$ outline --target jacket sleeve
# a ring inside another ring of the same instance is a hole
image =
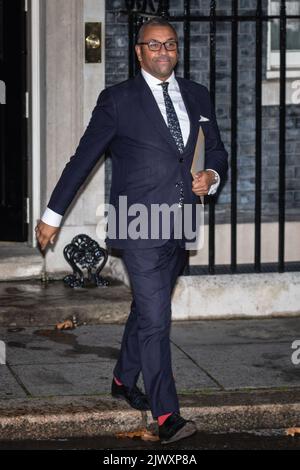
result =
[[[77,192],[86,179],[97,162],[103,154],[116,134],[117,130],[117,121],[115,104],[108,88],[100,93],[89,123],[80,141],[75,153],[66,165],[53,191],[48,204],[48,208],[57,213],[63,215],[74,198]]]
[[[210,120],[205,137],[205,168],[214,169],[219,175],[221,180],[224,179],[228,170],[228,155],[220,136],[220,134],[216,118],[214,107],[212,103],[210,97],[209,92],[206,88],[207,98],[210,104]]]

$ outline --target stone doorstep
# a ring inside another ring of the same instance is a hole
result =
[[[41,278],[43,271],[43,262],[41,257],[33,255],[24,257],[19,256],[15,257],[10,257],[6,259],[1,259],[0,281],[12,281],[30,279],[37,279]]]
[[[130,289],[119,282],[105,276],[110,282],[109,287],[85,289],[73,289],[65,286],[61,280],[59,282],[53,281],[43,286],[38,280],[29,282],[25,281],[0,283],[0,296],[1,300],[0,319],[0,327],[49,326],[76,316],[78,326],[85,324],[124,323],[130,310],[131,298]]]
[[[106,396],[89,397],[85,396],[79,397],[54,397],[46,399],[28,399],[0,400],[0,440],[49,439],[84,437],[94,437],[106,435],[113,435],[118,432],[132,431],[146,426],[154,431],[158,428],[150,412],[140,412],[132,409],[123,402],[116,401]],[[181,412],[184,417],[195,421],[199,431],[212,433],[221,432],[238,432],[268,429],[283,429],[300,426],[300,414],[299,389],[284,391],[256,390],[244,392],[217,392],[203,394],[199,393],[179,395],[181,406]]]
[[[50,306],[38,310],[26,311],[18,309],[1,309],[0,316],[0,327],[44,327],[53,326],[57,323],[73,317],[75,315],[79,326],[86,324],[91,324],[95,325],[117,323],[125,323],[130,309],[130,301],[125,301],[105,302],[100,305],[70,306],[62,306],[58,307]]]
[[[40,278],[42,274],[44,262],[43,256],[39,253],[38,249],[27,245],[26,243],[10,242],[0,242],[0,261],[1,265],[0,276],[0,281],[8,281],[25,279]]]

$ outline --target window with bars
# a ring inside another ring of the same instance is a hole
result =
[[[300,20],[287,18],[286,23],[286,77],[300,77]],[[268,22],[268,45],[267,78],[279,78],[280,58],[280,19],[276,18]],[[286,15],[300,15],[300,0],[286,0]],[[280,0],[269,0],[269,15],[276,16],[280,15]]]

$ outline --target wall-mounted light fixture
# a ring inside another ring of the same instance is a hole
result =
[[[101,40],[101,22],[86,22],[85,25],[85,63],[101,63],[101,45],[102,47]]]

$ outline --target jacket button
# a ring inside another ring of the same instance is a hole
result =
[[[180,156],[179,161],[181,164],[184,160],[184,158],[182,157],[181,158]]]

